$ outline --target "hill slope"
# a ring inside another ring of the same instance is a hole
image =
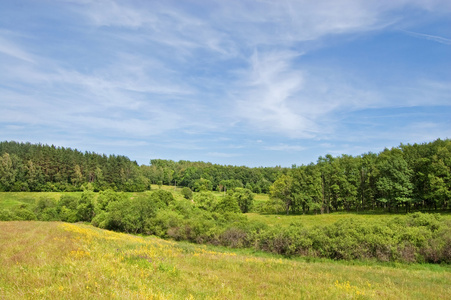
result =
[[[361,266],[330,262],[309,263],[269,257],[265,258],[218,251],[214,249],[183,243],[176,243],[151,237],[145,238],[102,230],[88,225],[53,222],[0,222],[0,299],[7,299],[194,299],[278,299],[323,298],[341,299],[345,298],[424,299],[444,299],[451,294],[451,273],[449,268],[437,266],[423,267],[417,265],[398,268],[379,265]]]

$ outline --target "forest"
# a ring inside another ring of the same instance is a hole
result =
[[[332,211],[371,211],[383,209],[388,212],[403,210],[407,212],[414,210],[449,210],[449,200],[451,196],[451,139],[438,139],[432,142],[420,144],[402,144],[398,147],[386,149],[379,153],[367,153],[356,156],[344,155],[334,157],[330,155],[320,156],[316,163],[286,168],[280,166],[251,168],[243,166],[227,166],[203,162],[179,161],[152,159],[149,165],[139,165],[125,156],[98,154],[90,152],[81,152],[75,149],[38,144],[22,143],[7,141],[0,143],[0,191],[9,191],[74,192],[88,189],[96,192],[106,190],[134,192],[149,190],[151,184],[187,187],[195,192],[222,191],[244,188],[254,193],[270,194],[271,201],[258,209],[265,212],[306,213],[328,213]]]

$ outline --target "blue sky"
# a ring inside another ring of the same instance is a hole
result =
[[[131,1],[95,0],[27,1],[0,1],[0,139],[56,145],[101,153],[125,155],[141,164],[147,164],[154,158],[213,162],[223,164],[254,166],[285,166],[307,164],[328,153],[333,155],[375,152],[404,143],[419,143],[451,137],[451,0],[409,1],[355,1],[345,0],[323,1],[233,1]]]

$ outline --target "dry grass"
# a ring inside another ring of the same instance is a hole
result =
[[[451,274],[448,268],[425,269],[412,267],[394,268],[380,265],[370,266],[355,266],[331,262],[309,263],[276,258],[266,258],[220,251],[209,247],[192,245],[185,243],[180,244],[151,237],[139,237],[97,229],[88,225],[45,222],[0,222],[0,299],[233,299],[449,299],[451,294]]]

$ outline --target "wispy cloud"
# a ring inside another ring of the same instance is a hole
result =
[[[420,33],[416,32],[409,31],[405,30],[401,30],[401,31],[406,33],[411,36],[428,40],[443,44],[447,45],[451,45],[451,39],[433,35]]]
[[[98,140],[100,148],[106,136],[105,147],[124,147],[129,143],[141,147],[156,147],[165,155],[172,153],[203,153],[213,158],[245,157],[250,149],[284,152],[288,155],[301,151],[306,152],[313,147],[303,145],[306,140],[334,143],[337,138],[354,143],[379,133],[363,131],[381,127],[382,118],[366,120],[361,111],[420,106],[449,106],[449,74],[444,65],[430,57],[428,69],[414,65],[416,73],[400,69],[398,78],[392,75],[393,59],[389,54],[400,49],[386,49],[386,53],[363,53],[373,51],[371,46],[359,49],[362,63],[373,60],[372,64],[348,66],[340,61],[351,61],[357,50],[351,47],[336,52],[323,62],[324,54],[329,49],[358,40],[370,43],[396,28],[404,28],[405,33],[417,38],[411,40],[431,46],[450,45],[451,39],[434,34],[418,33],[413,24],[424,15],[423,22],[433,22],[435,16],[450,15],[451,5],[447,0],[353,1],[345,0],[329,1],[287,0],[281,1],[223,0],[182,2],[176,1],[64,0],[52,5],[42,2],[40,9],[18,11],[6,2],[0,4],[0,20],[19,17],[30,20],[24,23],[0,22],[0,105],[0,127],[13,136],[42,136],[43,141],[72,141],[77,145]],[[382,76],[371,69],[378,63],[387,70]],[[398,128],[394,139],[407,132],[410,121],[406,122],[406,130]],[[430,132],[440,132],[437,127],[430,127]],[[351,128],[360,123],[365,129]]]
[[[305,116],[299,114],[292,110],[291,103],[292,97],[303,87],[304,81],[304,76],[302,72],[290,69],[291,62],[297,55],[295,52],[285,52],[261,53],[255,52],[249,61],[250,65],[248,69],[243,72],[243,77],[239,81],[236,94],[234,96],[236,100],[236,110],[239,117],[250,122],[251,126],[255,126],[263,130],[268,130],[272,132],[284,132],[288,135],[301,136],[310,136],[309,132],[314,131],[314,123]]]
[[[306,147],[297,145],[282,144],[278,144],[280,145],[268,146],[264,147],[265,150],[276,151],[282,151],[287,152],[285,151],[294,152],[298,152],[307,149]]]
[[[205,156],[212,157],[217,157],[224,158],[237,157],[242,155],[240,154],[235,153],[217,152],[209,152],[205,154],[207,155]]]
[[[24,50],[13,42],[1,36],[0,37],[0,53],[21,60],[32,63],[34,60],[33,55]]]

